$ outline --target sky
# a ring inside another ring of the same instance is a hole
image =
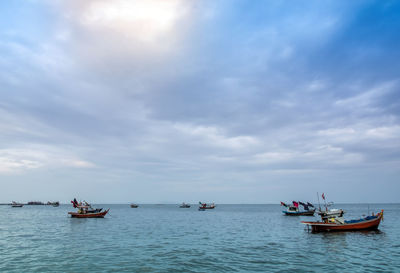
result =
[[[191,202],[240,203],[275,203],[299,200],[316,202],[318,193],[324,192],[330,202],[399,202],[400,187],[400,1],[263,1],[219,0],[213,1],[163,0],[31,1],[0,1],[0,202],[40,200],[68,202],[75,197],[97,203],[170,203]]]

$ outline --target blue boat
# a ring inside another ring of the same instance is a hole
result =
[[[300,202],[292,201],[293,205],[289,205],[284,203],[285,202],[281,202],[281,205],[286,207],[287,209],[283,211],[282,211],[285,215],[290,216],[314,216],[315,210],[314,206],[311,203],[307,202],[307,204]],[[299,208],[299,204],[303,206],[304,208],[304,210],[300,210]],[[313,209],[308,208],[310,207],[313,207]]]

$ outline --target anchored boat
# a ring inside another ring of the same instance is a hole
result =
[[[106,210],[101,212],[90,213],[80,212],[68,212],[69,216],[70,214],[72,218],[104,218],[107,213],[108,213],[109,209]]]
[[[179,207],[182,208],[190,208],[190,205],[185,203],[184,201]]]
[[[130,204],[130,207],[133,208],[138,208],[138,205],[136,204],[132,204],[134,203]]]
[[[312,232],[318,232],[341,231],[347,231],[370,230],[376,230],[383,219],[383,209],[379,213],[359,219],[346,221],[340,216],[335,216],[331,218],[327,219],[321,218],[324,220],[319,222],[314,222],[302,221],[302,223],[306,225],[310,228]]]
[[[76,212],[68,212],[69,215],[74,218],[104,218],[104,216],[108,213],[109,209],[102,211],[102,208],[96,208],[98,209],[93,208],[90,204],[85,201],[78,203],[76,199],[74,197],[74,200],[70,202],[73,204],[73,207],[78,209],[78,211]]]
[[[56,201],[54,202],[49,201],[48,200],[47,205],[50,205],[54,207],[58,207],[60,205],[59,202],[60,201]]]
[[[213,203],[209,205],[210,204],[199,202],[199,210],[202,211],[209,209],[213,209],[215,208],[215,204]]]
[[[287,204],[283,202],[281,202],[281,206],[283,206],[287,208],[285,211],[282,211],[285,215],[290,216],[313,216],[315,212],[315,208],[314,207],[311,203],[307,202],[307,203],[293,201],[292,204],[294,205]],[[299,209],[299,204],[303,206],[304,209],[302,210]],[[311,206],[314,209],[310,209]]]
[[[11,207],[23,207],[23,204],[22,203],[18,203],[14,201],[13,201],[11,205]]]

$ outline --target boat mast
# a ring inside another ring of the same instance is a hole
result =
[[[319,193],[317,192],[318,203],[319,207],[319,211],[321,211],[321,209],[319,197]]]

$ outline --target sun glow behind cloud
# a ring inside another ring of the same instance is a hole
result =
[[[109,1],[93,2],[86,7],[83,11],[81,22],[87,26],[104,27],[111,29],[113,31],[119,32],[128,37],[133,37],[142,40],[151,42],[157,39],[161,36],[170,33],[178,19],[186,12],[183,4],[180,0],[162,1],[157,0],[139,1],[132,1],[120,0],[118,1]]]

